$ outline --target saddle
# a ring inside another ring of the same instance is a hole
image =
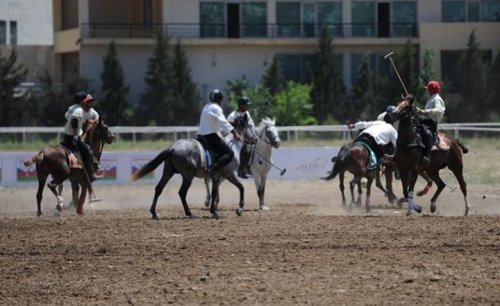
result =
[[[370,146],[366,143],[362,141],[356,141],[356,143],[358,143],[362,145],[367,149],[369,156],[369,161],[367,165],[367,169],[369,170],[373,170],[377,168],[378,166],[378,161],[375,153]]]
[[[74,152],[73,153],[74,148],[73,150],[69,148],[62,143],[58,145],[65,150],[69,167],[73,169],[83,169],[83,167],[82,163],[76,154],[78,153]]]
[[[438,133],[437,135],[434,135],[434,144],[432,147],[431,151],[436,151],[441,150],[445,151],[450,149],[450,147],[448,143],[446,141],[443,134]]]
[[[207,143],[201,138],[197,139],[190,139],[190,141],[192,141],[197,144],[200,153],[201,161],[201,168],[205,170],[208,170],[209,168],[213,163],[217,156],[217,153],[209,149]]]

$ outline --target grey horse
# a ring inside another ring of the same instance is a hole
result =
[[[143,166],[137,172],[133,174],[132,179],[136,180],[146,175],[154,170],[162,163],[164,163],[163,173],[161,178],[155,188],[154,198],[150,210],[153,219],[158,220],[159,216],[156,211],[156,207],[158,199],[167,183],[171,179],[174,174],[179,173],[182,177],[182,183],[178,193],[180,197],[186,217],[193,217],[186,200],[187,193],[195,177],[200,178],[208,178],[209,174],[206,170],[206,164],[205,151],[200,143],[194,139],[181,139],[174,143],[168,148],[159,153],[155,158]],[[234,173],[238,166],[238,161],[234,157],[231,162],[219,170],[221,177],[229,181],[238,188],[240,195],[238,206],[236,212],[239,217],[242,214],[244,205],[244,188]],[[210,212],[215,219],[219,218],[216,208],[216,199],[218,199],[218,188],[219,184],[213,184],[212,189],[212,197],[210,205]]]

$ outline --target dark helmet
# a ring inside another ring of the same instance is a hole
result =
[[[86,92],[85,92],[82,91],[78,92],[74,95],[73,100],[73,101],[75,104],[79,104],[86,98],[87,94]]]
[[[396,106],[392,105],[391,105],[387,107],[386,112],[389,113],[394,113],[396,110],[397,109]]]
[[[223,100],[224,96],[222,92],[218,89],[215,89],[210,93],[209,98],[211,102],[221,102]]]
[[[243,96],[238,99],[238,104],[239,106],[246,105],[250,105],[252,103],[250,99],[248,97],[244,96]]]

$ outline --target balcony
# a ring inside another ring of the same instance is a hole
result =
[[[220,23],[203,24],[195,23],[137,24],[129,23],[86,23],[81,25],[81,38],[109,38],[113,39],[124,38],[152,38],[161,30],[172,38],[208,39],[213,38],[221,38],[236,39],[240,38],[249,39],[255,38],[262,39],[267,39],[285,38],[290,39],[299,38],[319,38],[323,24],[239,24],[239,25]],[[392,23],[388,24],[366,23],[337,23],[327,25],[334,39],[341,38],[417,38],[417,23]]]

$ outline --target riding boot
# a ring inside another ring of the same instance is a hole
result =
[[[247,153],[247,149],[246,145],[244,145],[241,150],[240,155],[240,161],[237,173],[238,173],[238,177],[245,179],[249,178],[248,177],[246,174],[246,170],[249,158]]]
[[[424,148],[422,158],[422,166],[424,167],[428,164],[430,160],[430,156],[433,143],[432,135],[429,131],[429,133],[424,132],[423,134],[422,132],[422,141],[425,147]]]

